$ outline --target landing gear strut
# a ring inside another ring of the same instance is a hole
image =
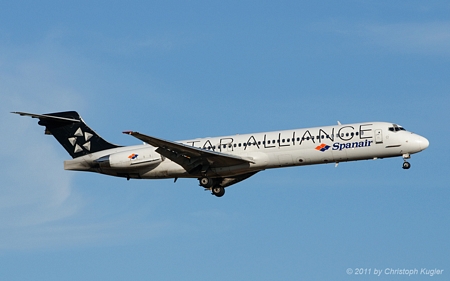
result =
[[[410,154],[403,154],[404,164],[403,162],[402,168],[405,169],[409,169],[411,166],[411,164],[405,160],[410,158]]]

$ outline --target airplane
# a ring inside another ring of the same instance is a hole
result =
[[[429,141],[424,137],[405,130],[402,126],[387,122],[371,122],[348,124],[342,124],[338,121],[338,125],[216,137],[200,138],[175,142],[131,131],[124,131],[123,133],[134,137],[145,143],[140,145],[128,146],[115,145],[103,139],[87,125],[76,111],[66,111],[46,114],[36,114],[21,112],[12,113],[39,119],[38,124],[45,127],[45,134],[53,135],[71,156],[71,160],[64,161],[64,170],[86,171],[130,179],[160,179],[173,178],[175,183],[178,178],[196,178],[201,186],[217,197],[222,197],[225,193],[225,188],[244,180],[263,170],[275,168],[333,163],[337,166],[340,162],[397,157],[403,157],[403,169],[409,169],[411,165],[407,160],[411,154],[417,153],[429,147]]]

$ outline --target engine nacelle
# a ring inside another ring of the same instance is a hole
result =
[[[147,149],[142,149],[140,150],[120,152],[105,156],[100,158],[96,160],[100,167],[105,168],[113,168],[128,169],[137,168],[145,166],[156,166],[162,162],[161,155],[157,153],[153,150]]]

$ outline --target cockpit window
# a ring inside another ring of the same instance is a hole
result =
[[[392,127],[387,128],[390,129],[388,130],[394,132],[401,131],[405,131],[405,129],[401,126],[396,124],[392,124]]]

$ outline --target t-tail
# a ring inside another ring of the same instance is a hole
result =
[[[86,124],[77,112],[73,111],[68,111],[64,112],[61,112],[45,114],[36,114],[21,112],[11,112],[23,116],[28,116],[39,119],[38,125],[45,126],[45,134],[53,135],[72,157],[75,158],[85,155],[104,150],[119,147],[106,141],[97,134],[89,127]]]

